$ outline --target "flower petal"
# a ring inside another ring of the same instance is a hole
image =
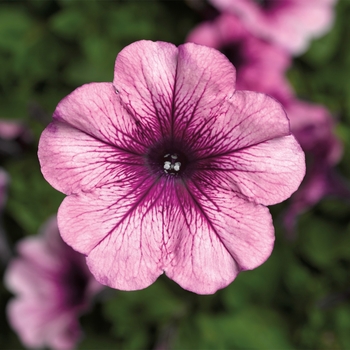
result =
[[[198,124],[201,124],[207,120],[211,120],[221,113],[222,107],[225,100],[233,95],[235,86],[236,75],[236,71],[225,55],[214,49],[192,43],[187,43],[178,47],[179,53],[175,87],[174,90],[174,106],[172,118],[173,134],[176,138],[186,139],[189,133],[193,133],[196,129]]]
[[[41,165],[41,170],[46,180],[56,189],[66,194],[81,192],[88,192],[107,183],[122,181],[128,172],[132,174],[139,169],[140,173],[145,172],[143,158],[132,151],[125,151],[97,139],[65,123],[57,122],[53,122],[43,131],[40,141],[38,154]]]
[[[114,77],[113,84],[118,92],[123,105],[128,112],[142,125],[148,125],[155,134],[157,141],[162,136],[167,137],[170,133],[170,115],[172,114],[173,98],[177,61],[178,50],[173,44],[162,42],[153,42],[144,40],[133,43],[122,50],[118,55],[115,64]]]
[[[299,54],[307,49],[309,40],[314,37],[320,36],[330,29],[334,16],[332,6],[337,0],[311,0],[307,1],[297,0],[287,0],[269,1],[269,5],[265,9],[259,2],[252,0],[210,0],[213,5],[223,12],[236,14],[253,34],[263,39],[271,41],[294,54]]]
[[[212,173],[217,172],[227,186],[233,190],[243,193],[251,201],[266,205],[276,204],[290,196],[298,187],[305,174],[305,163],[303,151],[290,133],[289,122],[281,105],[270,97],[264,94],[246,91],[236,91],[226,105],[227,112],[212,120],[203,122],[203,127],[197,125],[197,132],[189,137],[199,159],[197,170]]]
[[[61,234],[64,240],[75,249],[89,256],[87,262],[91,271],[100,283],[119,289],[131,290],[144,288],[151,284],[163,272],[161,264],[161,249],[163,237],[162,207],[157,204],[159,196],[165,195],[166,189],[151,178],[135,176],[113,186],[106,186],[96,190],[92,193],[88,193],[66,197],[59,209],[58,216],[58,221]]]
[[[305,163],[304,154],[293,135],[283,137],[274,139],[246,148],[240,150],[229,155],[225,155],[214,160],[207,167],[201,170],[204,172],[214,173],[221,178],[221,182],[233,190],[241,192],[251,201],[266,205],[270,205],[278,203],[290,197],[292,193],[297,190],[305,174]]]
[[[177,229],[172,241],[174,256],[165,269],[167,276],[177,282],[184,288],[199,294],[211,294],[232,282],[240,271],[255,268],[264,262],[271,253],[274,241],[274,231],[270,214],[266,207],[249,202],[237,196],[232,192],[222,188],[218,191],[219,182],[213,178],[211,184],[207,178],[201,179],[197,178],[195,182],[190,182],[187,187],[188,195],[178,194],[179,204],[183,211],[182,219],[176,223]],[[185,229],[179,230],[183,225]]]
[[[169,43],[141,41],[130,45],[120,52],[117,58],[115,68],[115,76],[113,84],[118,91],[124,106],[135,119],[145,122],[153,129],[159,139],[164,138],[181,136],[189,123],[197,118],[210,117],[218,110],[225,99],[233,94],[235,82],[235,69],[226,57],[218,51],[191,43],[187,43],[177,48]]]
[[[142,151],[150,142],[154,137],[154,132],[146,125],[139,122],[124,109],[121,105],[120,97],[111,83],[90,83],[79,87],[61,101],[58,105],[53,116],[54,120],[66,123],[79,130],[91,136],[108,144],[113,145],[121,149],[132,150],[136,153]]]
[[[42,297],[40,301],[36,300],[29,301],[25,299],[18,299],[10,301],[7,308],[8,319],[11,325],[20,337],[23,344],[28,348],[39,349],[46,347],[46,346],[54,350],[70,350],[74,348],[81,335],[81,330],[74,312],[64,311],[58,314],[54,307],[56,305],[45,304],[45,298]],[[38,302],[45,306],[42,309],[38,308]]]
[[[210,119],[206,119],[198,120],[198,123],[188,128],[187,134],[188,143],[190,143],[195,150],[197,158],[202,160],[212,158],[212,159],[235,152],[243,148],[246,148],[277,137],[285,136],[290,134],[289,122],[281,105],[276,101],[270,97],[264,94],[247,91],[236,91],[233,95],[222,108],[222,113]]]

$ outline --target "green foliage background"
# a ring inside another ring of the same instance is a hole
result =
[[[241,273],[231,285],[211,296],[199,296],[184,290],[164,276],[148,289],[135,292],[125,292],[108,289],[99,297],[91,311],[81,318],[85,335],[78,349],[346,349],[350,349],[350,203],[328,197],[311,210],[300,217],[296,239],[288,240],[280,223],[280,215],[286,204],[271,208],[276,226],[276,244],[273,254],[265,264],[253,271]],[[34,142],[19,155],[4,158],[1,165],[11,176],[7,205],[2,219],[12,247],[24,236],[35,234],[45,219],[56,212],[64,196],[51,188],[42,178],[36,154],[37,142],[42,131],[49,122],[56,105],[66,95],[80,85],[94,81],[112,81],[115,56],[123,47],[134,41],[142,39],[161,40],[181,44],[190,30],[202,19],[185,1],[160,1],[28,0],[28,1],[0,1],[0,118],[19,120],[25,123],[34,135]],[[334,27],[326,36],[313,42],[308,52],[296,59],[288,75],[299,96],[308,100],[326,105],[332,112],[338,123],[336,131],[344,144],[344,156],[337,170],[350,180],[350,0],[339,0],[336,9],[337,15]],[[21,344],[6,322],[5,312],[0,313],[0,349],[22,349]],[[0,306],[3,311],[10,294],[1,284],[0,295]]]

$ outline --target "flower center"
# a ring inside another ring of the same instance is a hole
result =
[[[71,263],[71,266],[67,267],[67,271],[61,276],[61,287],[64,291],[66,293],[64,302],[69,306],[77,306],[84,302],[87,287],[89,280],[87,273],[84,271],[83,266],[80,262],[74,259]]]
[[[146,157],[147,163],[152,172],[160,175],[173,176],[181,176],[187,175],[191,167],[190,164],[190,157],[187,156],[187,152],[182,151],[183,148],[172,145],[168,145],[165,143],[156,146],[150,149]]]
[[[171,175],[177,175],[182,173],[187,164],[187,162],[186,158],[183,154],[176,152],[172,152],[164,155],[163,160],[164,164],[163,165],[164,172]]]

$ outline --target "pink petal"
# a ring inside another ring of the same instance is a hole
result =
[[[333,19],[334,14],[331,5],[337,1],[333,0],[311,0],[307,1],[299,0],[279,0],[272,3],[271,1],[271,6],[265,9],[261,7],[253,0],[210,0],[214,5],[223,12],[233,13],[240,17],[249,30],[255,35],[261,38],[269,40],[295,54],[299,54],[305,51],[311,38],[320,36],[330,29]]]
[[[177,62],[178,50],[173,44],[162,42],[138,41],[126,47],[118,54],[115,65],[113,85],[118,92],[123,105],[130,114],[137,122],[153,131],[157,140],[162,136],[170,135],[170,118],[173,102],[173,93],[177,68]]]
[[[54,120],[64,122],[81,131],[101,141],[114,146],[120,149],[124,149],[138,153],[143,150],[145,146],[150,144],[150,138],[153,139],[155,135],[144,122],[141,124],[122,107],[120,97],[111,83],[90,83],[79,87],[61,101],[58,105],[53,115]],[[146,133],[150,131],[151,134]]]
[[[324,106],[310,103],[293,98],[285,102],[285,107],[289,117],[292,131],[305,152],[310,153],[313,157],[320,158],[325,161],[330,165],[334,165],[338,163],[342,156],[343,151],[343,147],[340,141],[334,133],[335,125],[334,120],[329,112]]]
[[[219,156],[226,155],[271,139],[289,135],[290,133],[289,122],[281,105],[267,95],[248,91],[237,91],[221,107],[222,110],[220,114],[209,119],[202,116],[202,118],[197,120],[197,124],[193,123],[187,132],[187,138],[189,143],[193,144],[198,158],[204,159],[208,158],[213,159]]]
[[[124,106],[134,118],[150,126],[158,136],[157,139],[180,135],[187,124],[204,114],[204,117],[209,117],[217,111],[225,98],[233,94],[235,82],[235,69],[224,55],[215,50],[190,43],[182,45],[177,48],[171,44],[156,42],[141,41],[130,45],[120,52],[117,58],[115,68],[115,76],[113,84],[118,91]]]
[[[131,290],[144,288],[153,283],[162,272],[162,250],[163,241],[167,239],[167,232],[163,232],[165,223],[159,198],[167,195],[168,191],[163,182],[155,183],[155,181],[147,178],[140,180],[133,178],[126,181],[118,187],[106,187],[96,190],[93,194],[71,195],[64,200],[59,210],[59,221],[60,231],[65,241],[79,251],[89,256],[87,260],[90,269],[98,281],[112,287],[127,290]]]
[[[271,253],[274,241],[274,230],[268,208],[248,202],[222,187],[216,178],[199,180],[197,176],[196,181],[189,183],[187,195],[178,194],[179,205],[183,212],[182,216],[175,216],[176,222],[172,244],[173,257],[165,269],[167,276],[179,284],[184,288],[199,294],[211,294],[232,282],[240,271],[255,268],[264,262]]]
[[[42,298],[44,296],[51,295],[55,292],[52,282],[46,278],[47,276],[41,271],[26,261],[18,258],[11,261],[7,268],[6,273],[4,278],[6,287],[14,293],[27,298],[38,299]]]
[[[309,45],[309,41],[314,37],[318,37],[329,31],[333,21],[333,11],[327,4],[322,4],[319,0],[306,2],[297,0],[292,4],[283,6],[279,9],[263,18],[261,22],[261,27],[256,28],[256,33],[259,29],[264,33],[273,41],[277,44],[285,48],[294,54],[300,54],[306,51]]]
[[[77,253],[64,243],[59,235],[56,217],[52,217],[42,226],[40,235],[27,237],[19,242],[17,248],[19,256],[11,261],[7,268],[4,279],[6,287],[16,295],[9,303],[7,309],[8,320],[11,326],[17,333],[25,347],[34,348],[40,348],[47,347],[54,350],[68,350],[74,348],[81,333],[78,318],[79,314],[89,307],[91,299],[102,287],[92,276],[89,272],[82,255]]]
[[[236,191],[240,191],[252,201],[267,205],[275,204],[288,198],[298,187],[305,174],[305,165],[304,154],[298,144],[290,133],[288,120],[280,104],[266,95],[252,92],[236,91],[230,102],[228,111],[207,126],[207,132],[191,136],[189,139],[199,142],[206,141],[206,146],[198,149],[197,154],[201,159],[199,169],[210,173],[221,172],[229,187]],[[197,129],[202,129],[197,125]]]
[[[226,13],[222,13],[214,20],[201,23],[191,31],[186,39],[186,42],[190,42],[214,48],[219,49],[224,46],[242,40],[247,34],[246,30],[245,30],[243,25],[236,16]]]
[[[188,43],[178,47],[179,51],[176,80],[174,88],[174,108],[172,117],[173,135],[181,139],[186,139],[189,133],[196,131],[198,123],[210,123],[218,114],[222,113],[222,107],[226,99],[230,98],[234,92],[236,73],[235,69],[226,57],[216,50],[204,46],[200,46],[192,43]]]
[[[220,168],[223,183],[226,183],[228,187],[239,191],[251,200],[266,205],[270,205],[278,203],[290,197],[292,193],[297,190],[305,174],[305,163],[304,154],[294,137],[292,135],[274,139],[246,148],[240,150],[229,155],[218,158],[215,162]],[[210,171],[216,171],[214,167],[210,167]]]
[[[144,171],[144,162],[141,156],[136,154],[132,151],[122,151],[118,148],[97,139],[70,126],[71,125],[58,122],[52,122],[44,131],[41,137],[39,148],[39,157],[41,164],[41,169],[44,176],[51,185],[63,193],[68,194],[79,192],[88,192],[97,187],[110,183],[117,183],[123,181],[127,171],[131,173],[135,172],[135,169],[140,168],[140,172]],[[132,144],[130,141],[130,147],[132,150]]]
[[[56,310],[50,305],[45,306],[45,299],[42,299],[42,309],[38,308],[38,300],[29,301],[25,299],[14,299],[8,304],[7,313],[12,326],[20,336],[21,340],[26,347],[38,349],[47,346],[51,349],[56,350],[69,350],[74,349],[77,342],[81,334],[80,327],[76,318],[76,315],[69,312],[58,314]]]

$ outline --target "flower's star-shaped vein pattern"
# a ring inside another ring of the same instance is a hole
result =
[[[274,236],[271,217],[265,205],[279,202],[290,196],[298,187],[304,174],[304,156],[294,137],[290,135],[289,124],[282,107],[274,100],[262,94],[235,91],[235,69],[224,56],[215,50],[193,44],[186,44],[177,48],[169,43],[140,41],[129,46],[117,56],[114,83],[93,83],[80,87],[60,102],[54,114],[54,120],[43,133],[39,147],[39,157],[45,178],[57,189],[68,195],[59,209],[59,224],[61,233],[66,242],[86,256],[89,267],[99,281],[115,288],[130,290],[146,287],[165,271],[167,275],[185,288],[198,293],[212,293],[230,283],[241,270],[255,268],[268,258],[273,246]]]

